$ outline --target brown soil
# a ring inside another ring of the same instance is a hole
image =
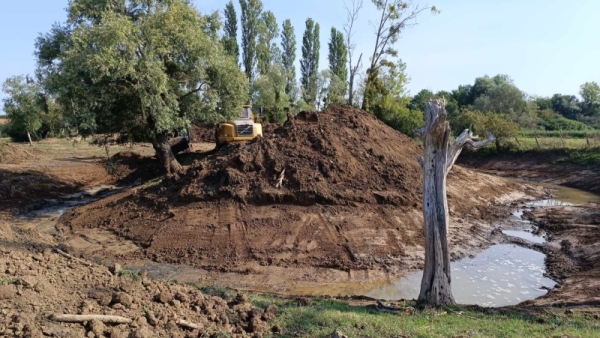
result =
[[[145,273],[137,274],[113,266],[112,274],[109,268],[78,259],[70,259],[57,253],[53,248],[56,243],[52,237],[36,231],[13,227],[0,218],[0,235],[3,244],[0,248],[0,336],[5,337],[169,337],[207,337],[216,332],[227,332],[237,336],[260,336],[270,328],[267,322],[275,318],[278,308],[271,306],[261,309],[253,307],[242,293],[228,302],[222,298],[205,296],[193,287],[174,283],[157,281],[147,278]],[[88,314],[121,316],[133,320],[130,324],[112,325],[94,321],[72,324],[56,322],[48,318],[53,314]],[[198,325],[199,329],[186,329],[177,324],[181,319]]]
[[[296,119],[252,142],[228,144],[206,158],[195,162],[180,180],[166,180],[158,186],[130,191],[67,212],[61,219],[64,232],[77,236],[93,230],[108,230],[144,249],[121,255],[121,259],[151,259],[156,262],[184,264],[209,270],[252,273],[264,266],[278,268],[331,268],[350,272],[358,270],[379,269],[392,273],[422,266],[423,246],[421,199],[421,171],[416,160],[421,151],[417,143],[362,111],[341,105],[320,113],[301,113]],[[489,245],[490,220],[499,216],[491,205],[539,194],[537,189],[456,167],[449,176],[448,192],[451,218],[450,241],[453,247],[453,258],[461,257],[482,246]],[[282,189],[275,188],[278,177],[285,170]]]
[[[458,163],[467,167],[478,169],[484,172],[498,176],[518,178],[526,180],[562,185],[587,191],[598,194],[600,194],[600,165],[588,165],[572,163],[568,161],[570,154],[568,150],[543,151],[542,152],[534,151],[527,152],[526,154],[515,154],[507,153],[481,156],[477,154],[469,153],[462,154],[458,159]]]
[[[580,206],[562,206],[536,209],[527,215],[539,228],[548,233],[547,237],[549,241],[545,251],[547,255],[546,263],[549,276],[560,282],[558,286],[550,291],[547,295],[530,302],[535,305],[561,304],[568,305],[600,305],[600,209],[598,204],[589,204]]]
[[[36,155],[34,149],[25,150],[25,149],[17,147],[11,144],[0,141],[0,164],[18,164],[25,161],[30,161],[39,159],[39,156]]]
[[[189,129],[190,134],[190,138],[193,143],[215,143],[215,130],[195,125],[192,124]]]
[[[87,144],[83,142],[77,143],[56,139],[47,139],[40,142],[35,142],[33,148],[27,144],[8,144],[0,143],[0,148],[5,154],[9,154],[13,161],[9,163],[0,162],[0,215],[8,213],[23,212],[50,203],[55,203],[55,199],[67,194],[71,194],[94,186],[132,183],[139,179],[146,179],[153,178],[157,174],[155,162],[149,155],[153,154],[152,147],[148,145],[122,146],[114,146],[110,148],[112,153],[120,151],[110,162],[106,160],[106,154],[103,148]],[[133,154],[132,151],[146,155],[144,156]]]

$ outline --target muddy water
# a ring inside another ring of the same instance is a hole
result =
[[[548,278],[544,277],[545,267],[544,263],[545,255],[536,251],[514,245],[501,244],[492,246],[472,258],[465,259],[451,263],[453,295],[458,303],[495,307],[515,304],[545,295],[556,283]],[[520,229],[508,230],[501,230],[504,234],[540,244],[546,242],[542,234],[538,234],[535,226],[527,220],[523,219],[524,211],[532,208],[577,205],[600,200],[600,196],[571,188],[546,184],[540,184],[552,192],[552,198],[526,203],[524,208],[517,209],[513,213],[514,218],[521,224]],[[390,300],[409,299],[414,299],[418,297],[422,276],[422,270],[369,291],[366,295],[375,298]]]
[[[547,292],[544,288],[552,288],[556,284],[552,280],[544,277],[544,254],[514,245],[503,244],[490,247],[474,257],[451,263],[452,283],[452,289],[456,302],[463,304],[476,304],[490,307],[511,305],[529,299],[536,298],[543,295]],[[366,295],[374,298],[391,300],[408,299],[414,299],[418,297],[423,272],[417,272],[399,280],[371,291]]]

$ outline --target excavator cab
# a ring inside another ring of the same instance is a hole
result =
[[[216,126],[215,137],[216,145],[219,146],[229,142],[249,141],[259,136],[262,136],[262,127],[261,123],[257,123],[251,107],[250,105],[244,105],[241,110],[239,118],[233,121],[224,122]]]

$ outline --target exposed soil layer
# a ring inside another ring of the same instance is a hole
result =
[[[208,337],[217,332],[231,333],[235,337],[260,337],[269,329],[268,322],[277,316],[277,307],[270,306],[260,309],[251,305],[245,295],[239,294],[235,299],[225,300],[219,297],[205,296],[193,287],[148,279],[144,273],[137,274],[121,269],[116,265],[110,268],[76,258],[71,258],[61,255],[53,248],[55,243],[52,237],[36,231],[14,228],[0,218],[0,235],[3,244],[0,248],[0,336],[5,337],[188,337]],[[105,324],[97,320],[71,324],[51,320],[51,314],[98,315],[110,315],[119,316],[132,320],[129,324]],[[197,325],[197,328],[186,328],[181,325],[181,320]]]
[[[11,149],[3,154],[9,154],[14,161],[10,163],[0,163],[0,215],[9,213],[22,212],[37,208],[49,203],[56,203],[55,199],[67,194],[71,194],[94,186],[132,183],[140,179],[144,180],[155,177],[161,171],[157,172],[155,161],[149,155],[153,153],[152,147],[144,145],[110,147],[111,151],[124,151],[112,157],[112,161],[107,161],[105,151],[100,147],[81,143],[77,144],[67,141],[55,139],[48,139],[35,143],[32,148],[27,144],[0,144],[3,150]],[[35,157],[29,156],[35,153]],[[144,155],[135,154],[131,151]]]
[[[487,173],[505,177],[509,177],[567,186],[595,193],[600,195],[600,165],[594,164],[578,164],[570,161],[571,151],[567,150],[557,150],[553,151],[530,151],[525,154],[518,154],[506,153],[481,156],[483,155],[465,152],[458,159],[458,163],[467,167],[479,169]]]
[[[25,161],[37,160],[40,157],[35,154],[35,150],[31,149],[27,150],[13,145],[8,143],[2,142],[0,140],[0,164],[18,164]]]
[[[202,160],[195,161],[185,175],[177,180],[169,179],[156,186],[136,189],[67,212],[61,219],[62,229],[73,234],[83,234],[91,229],[108,230],[144,249],[123,255],[123,259],[151,259],[157,262],[185,264],[215,271],[233,271],[251,273],[256,266],[335,268],[341,270],[382,269],[392,273],[421,266],[424,253],[421,204],[421,171],[416,160],[421,150],[416,142],[382,123],[370,114],[347,106],[338,106],[319,113],[300,113],[295,119],[251,142],[227,144]],[[509,214],[492,205],[540,194],[540,189],[455,167],[449,176],[448,193],[451,219],[450,238],[454,258],[462,257],[475,249],[489,244],[490,220]]]

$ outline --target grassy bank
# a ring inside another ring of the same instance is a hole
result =
[[[401,315],[379,312],[363,302],[354,304],[337,300],[317,298],[281,298],[274,296],[258,294],[249,294],[250,298],[254,305],[264,308],[270,304],[276,304],[280,311],[278,317],[271,325],[281,332],[271,334],[270,337],[329,337],[336,330],[350,337],[596,337],[600,336],[600,309],[594,308],[566,310],[564,309],[487,309],[475,307],[464,308],[456,307],[418,312]],[[204,293],[218,295],[227,299],[235,296],[236,292],[213,289],[201,289]]]

